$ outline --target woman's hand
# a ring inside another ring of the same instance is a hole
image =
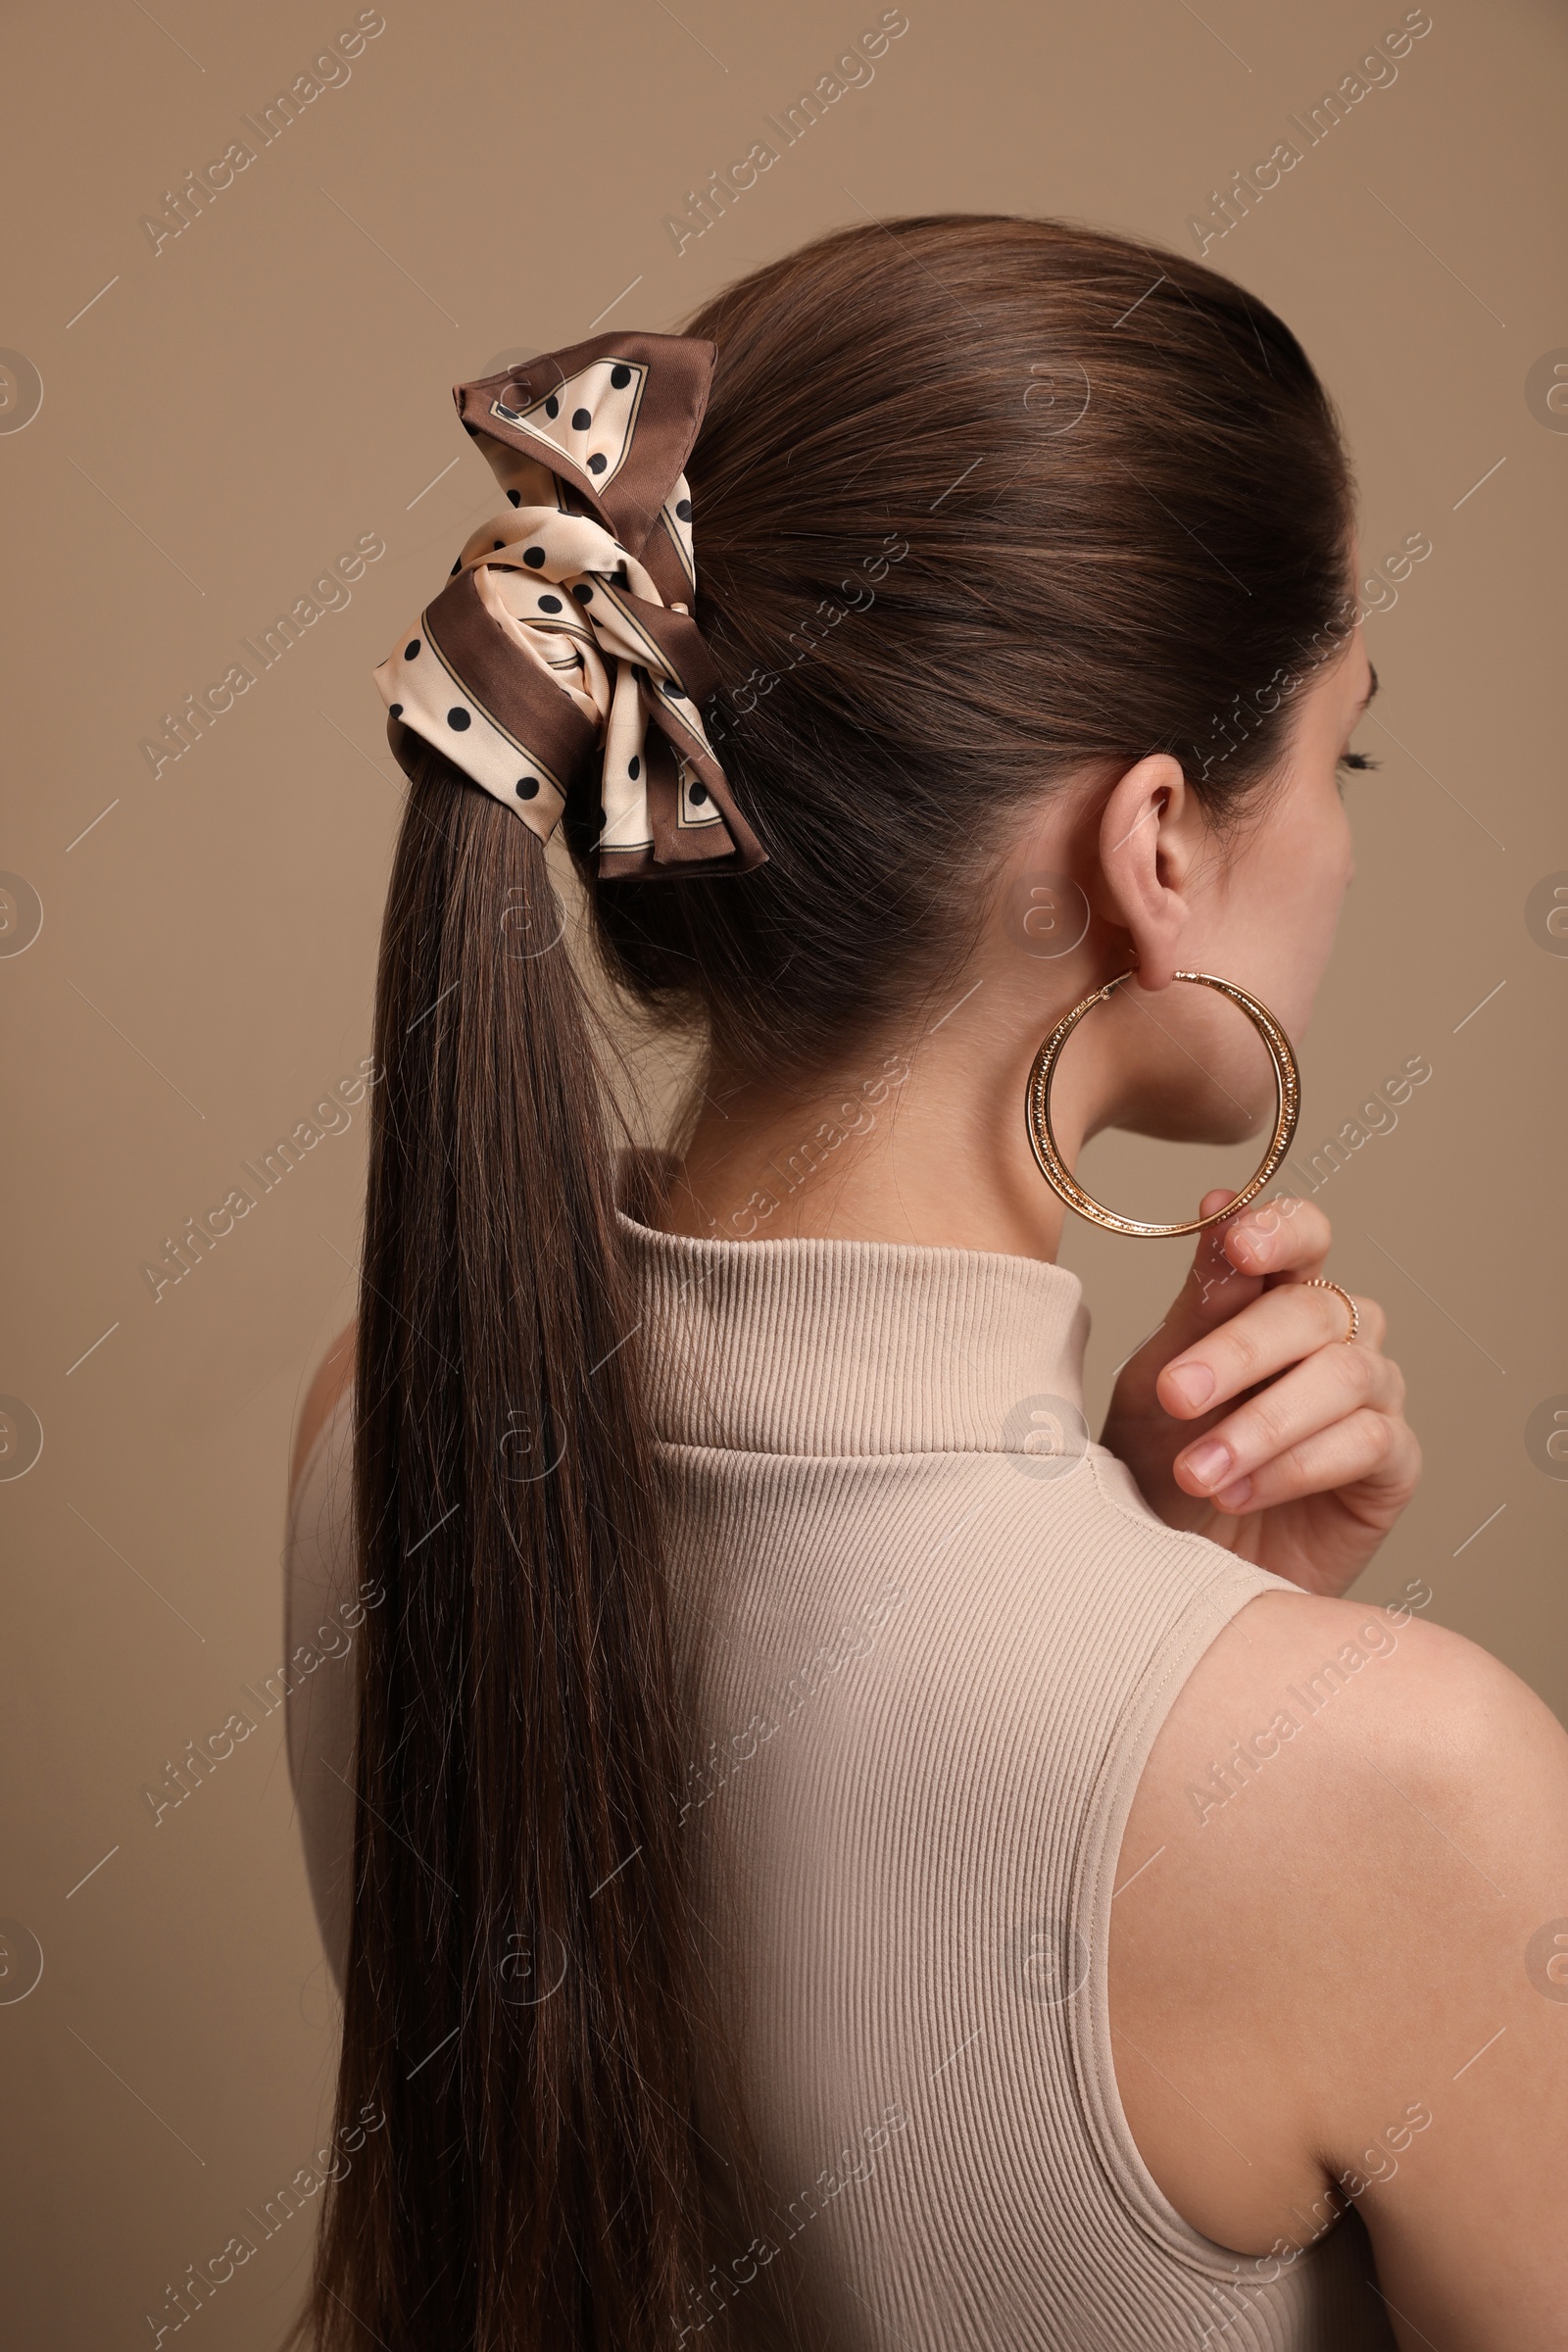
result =
[[[1404,1385],[1397,1367],[1381,1352],[1386,1320],[1376,1301],[1357,1296],[1358,1337],[1346,1346],[1347,1308],[1333,1290],[1302,1287],[1323,1270],[1332,1233],[1323,1212],[1307,1202],[1287,1199],[1258,1203],[1200,1236],[1192,1273],[1161,1327],[1120,1370],[1101,1441],[1127,1465],[1152,1507],[1171,1526],[1203,1533],[1227,1548],[1315,1593],[1338,1596],[1353,1583],[1414,1493],[1420,1469],[1420,1448],[1402,1414]],[[1200,1215],[1235,1196],[1216,1191],[1203,1197]]]

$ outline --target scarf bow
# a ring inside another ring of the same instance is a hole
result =
[[[572,798],[589,792],[596,865],[600,876],[745,871],[766,857],[739,810],[705,731],[700,708],[718,678],[692,613],[696,591],[691,501],[683,469],[706,407],[715,347],[696,338],[628,332],[592,337],[499,375],[453,387],[459,415],[507,495],[509,508],[469,535],[446,584],[373,674],[389,712],[389,744],[410,774],[422,737],[548,841]]]

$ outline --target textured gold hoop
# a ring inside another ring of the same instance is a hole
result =
[[[1180,1223],[1154,1223],[1122,1216],[1095,1200],[1068,1170],[1061,1156],[1051,1120],[1050,1090],[1059,1057],[1069,1036],[1088,1012],[1135,975],[1128,970],[1105,984],[1068,1011],[1041,1046],[1033,1063],[1026,1092],[1026,1124],[1035,1158],[1046,1180],[1072,1210],[1107,1230],[1149,1238],[1173,1238],[1194,1234],[1237,1212],[1259,1193],[1286,1157],[1294,1138],[1299,1107],[1299,1073],[1290,1042],[1279,1021],[1261,1002],[1234,982],[1199,971],[1177,971],[1172,978],[1208,987],[1225,996],[1247,1014],[1262,1038],[1273,1064],[1277,1094],[1277,1113],[1273,1136],[1261,1165],[1233,1200],[1206,1216]]]

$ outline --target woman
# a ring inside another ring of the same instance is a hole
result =
[[[388,900],[361,1318],[317,1378],[297,1440],[290,1611],[302,1635],[333,1607],[361,1629],[360,1689],[312,1675],[290,1732],[314,1885],[345,2002],[338,2120],[370,2119],[323,2222],[310,2340],[435,2348],[796,2341],[858,2347],[1544,2346],[1564,2340],[1568,1740],[1511,1674],[1413,1613],[1341,1599],[1411,1494],[1418,1461],[1377,1305],[1333,1286],[1317,1208],[1207,1194],[1191,1278],[1119,1380],[1101,1445],[1082,1426],[1082,1286],[1054,1262],[1064,1214],[1019,1116],[1038,1047],[1068,1009],[1126,973],[1062,1054],[1048,1108],[1064,1168],[1100,1129],[1234,1143],[1267,1113],[1266,1063],[1232,1003],[1177,974],[1221,975],[1300,1035],[1351,867],[1338,776],[1374,681],[1358,635],[1349,477],[1330,408],[1295,339],[1262,306],[1195,263],[1050,221],[950,215],[832,234],[717,296],[681,339],[612,332],[459,394],[460,414],[509,495],[378,675],[411,791]],[[614,1160],[591,1031],[544,855],[557,824],[587,885],[593,948],[657,1023],[700,1029],[706,1055],[680,1158]]]

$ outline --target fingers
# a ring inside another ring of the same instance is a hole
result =
[[[1314,1494],[1344,1494],[1351,1487],[1388,1492],[1388,1509],[1373,1516],[1393,1519],[1414,1490],[1420,1470],[1420,1448],[1407,1424],[1368,1406],[1308,1437],[1206,1498],[1225,1515],[1259,1511]]]
[[[1226,1225],[1210,1227],[1198,1236],[1191,1270],[1158,1331],[1137,1351],[1141,1357],[1147,1350],[1161,1361],[1218,1324],[1253,1299],[1263,1287],[1260,1279],[1248,1278],[1226,1255]],[[1205,1194],[1199,1204],[1199,1215],[1210,1214],[1236,1196],[1230,1188],[1218,1188]]]
[[[1271,1276],[1292,1272],[1299,1276],[1321,1273],[1331,1244],[1333,1231],[1323,1211],[1311,1202],[1288,1197],[1256,1201],[1223,1229],[1226,1255],[1242,1272]]]
[[[1231,1397],[1323,1348],[1347,1339],[1348,1318],[1344,1300],[1335,1291],[1293,1280],[1263,1292],[1240,1312],[1194,1340],[1163,1366],[1154,1385],[1159,1401],[1176,1418],[1190,1418],[1215,1408]],[[1376,1301],[1358,1297],[1355,1301],[1361,1324],[1356,1355],[1377,1361],[1386,1319]]]
[[[1350,1477],[1361,1477],[1377,1466],[1396,1425],[1403,1399],[1403,1381],[1397,1367],[1373,1350],[1352,1347],[1320,1348],[1206,1431],[1176,1456],[1172,1467],[1177,1483],[1186,1493],[1204,1496],[1226,1510],[1261,1507],[1259,1496],[1270,1502]],[[1320,1475],[1323,1462],[1353,1455],[1357,1466],[1327,1482]],[[1366,1424],[1383,1423],[1381,1434]]]
[[[1321,1270],[1332,1240],[1331,1228],[1321,1209],[1311,1203],[1284,1197],[1252,1204],[1236,1218],[1207,1228],[1198,1239],[1190,1274],[1157,1336],[1164,1351],[1180,1350],[1190,1339],[1226,1321],[1251,1302],[1261,1286],[1294,1275],[1298,1280]],[[1236,1197],[1233,1191],[1218,1187],[1202,1196],[1198,1214],[1210,1215]]]

